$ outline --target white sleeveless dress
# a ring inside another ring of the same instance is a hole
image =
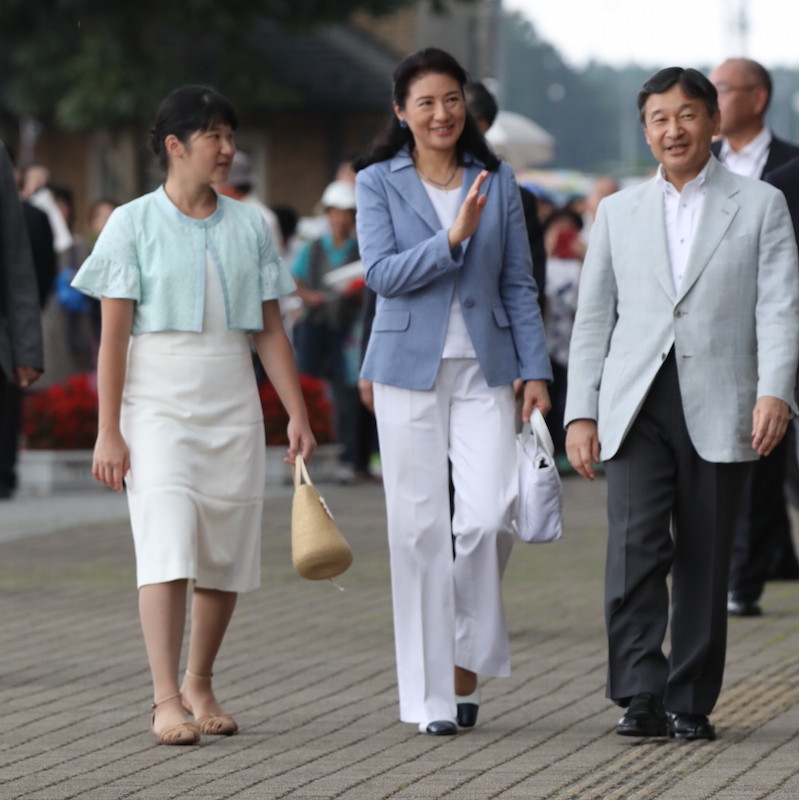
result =
[[[210,254],[206,253],[206,288],[202,333],[162,332],[131,336],[121,414],[121,430],[130,451],[130,469],[126,481],[137,564],[138,586],[189,578],[202,588],[244,593],[257,587],[260,581],[260,540],[266,464],[263,419],[246,332],[227,329],[221,282]]]

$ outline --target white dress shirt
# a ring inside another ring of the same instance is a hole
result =
[[[728,139],[724,138],[719,155],[719,159],[724,166],[732,172],[743,176],[760,179],[764,170],[773,136],[769,128],[764,127],[752,140],[737,152],[730,147]]]
[[[467,328],[464,320],[461,305],[458,298],[456,286],[452,299],[449,314],[449,319],[443,351],[442,358],[476,358],[476,354]],[[439,189],[422,181],[423,186],[432,202],[442,228],[447,230],[454,224],[461,206],[461,188],[450,190]]]
[[[685,184],[680,192],[666,179],[662,164],[658,169],[656,180],[664,195],[664,218],[669,256],[675,292],[679,292],[702,208],[705,194],[705,182],[710,170],[717,167],[715,159],[712,155],[697,177]]]

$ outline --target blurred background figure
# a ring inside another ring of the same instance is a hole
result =
[[[533,264],[533,274],[538,290],[538,302],[543,313],[544,303],[544,289],[546,282],[546,256],[543,233],[543,224],[540,215],[538,196],[527,188],[519,186]],[[482,82],[470,81],[467,85],[465,91],[467,110],[475,120],[480,133],[485,135],[496,119],[499,109],[496,99]]]
[[[339,284],[334,279],[333,272],[360,259],[355,233],[355,193],[353,183],[337,180],[327,186],[321,200],[330,231],[308,243],[299,253],[291,269],[297,284],[297,295],[305,305],[302,314],[294,329],[294,346],[299,373],[330,380],[336,411],[336,425],[339,442],[343,445],[338,476],[343,483],[355,480],[356,423],[358,412],[358,394],[357,387],[360,350],[356,336],[355,325],[360,315],[363,293],[363,281],[347,279]]]
[[[120,205],[119,201],[109,198],[102,198],[95,201],[90,208],[89,217],[89,231],[88,242],[90,249],[92,249],[109,218],[114,209]]]
[[[788,460],[796,461],[790,437],[786,435],[770,455],[752,463],[744,492],[732,555],[728,611],[732,616],[757,616],[761,614],[760,600],[766,581],[770,579],[799,580],[799,566],[793,544],[785,494],[786,466]],[[777,138],[765,123],[765,115],[770,103],[772,88],[771,76],[762,65],[749,59],[735,58],[724,62],[711,72],[710,79],[717,89],[721,116],[721,139],[713,143],[712,151],[731,172],[757,179],[799,155],[799,147]]]
[[[258,198],[254,191],[254,176],[252,159],[245,151],[237,150],[234,156],[227,182],[223,184],[218,184],[214,187],[219,193],[252,206],[259,210],[266,221],[273,239],[276,245],[280,242],[281,238],[280,226],[276,214]]]
[[[710,79],[717,89],[721,116],[721,138],[713,144],[712,151],[730,171],[749,177],[760,179],[767,173],[799,155],[799,147],[776,137],[765,123],[765,115],[769,107],[772,90],[772,79],[767,70],[758,62],[743,58],[733,58],[724,62],[710,73]]]
[[[54,249],[57,254],[64,252],[72,245],[72,235],[69,227],[63,215],[49,186],[50,174],[47,168],[39,164],[32,164],[23,171],[22,178],[22,197],[47,214],[54,240]]]
[[[619,186],[615,179],[609,176],[600,176],[594,180],[591,191],[585,199],[584,207],[581,212],[583,223],[581,234],[581,239],[587,244],[596,215],[599,204],[601,200],[619,191]]]
[[[572,471],[566,456],[563,422],[567,387],[567,372],[569,348],[576,313],[579,281],[586,248],[580,238],[583,221],[579,213],[569,207],[553,211],[544,225],[544,236],[547,258],[544,323],[548,351],[552,364],[553,380],[549,388],[552,407],[547,422],[552,435],[558,467],[561,471]]]
[[[297,234],[299,216],[295,209],[289,206],[275,206],[274,213],[278,222],[280,233],[280,239],[275,241],[278,251],[286,264],[293,264],[305,244]],[[302,313],[303,305],[302,301],[295,293],[278,298],[285,330],[290,342],[294,337],[293,330]],[[256,370],[260,377],[260,361],[256,365]]]
[[[47,191],[59,216],[69,235],[69,244],[60,250],[56,244],[57,270],[52,297],[45,307],[43,318],[45,357],[48,368],[45,384],[59,383],[73,375],[93,369],[99,343],[92,322],[92,301],[70,285],[73,278],[90,251],[87,241],[82,237],[71,233],[75,223],[74,199],[72,191],[68,187],[49,185],[43,189],[39,189],[33,197],[40,196],[40,192]]]
[[[289,206],[275,206],[274,213],[277,218],[280,231],[280,238],[276,243],[282,258],[288,263],[293,263],[302,248],[303,244],[297,235],[299,216],[296,210]]]
[[[21,391],[14,379],[0,374],[0,499],[8,499],[13,495],[17,485],[17,473],[16,469],[21,420]],[[52,290],[56,272],[56,264],[52,233],[47,215],[27,201],[21,200],[22,210],[28,235],[38,291],[39,309],[43,307]],[[15,166],[13,172],[14,183],[21,192],[22,174]],[[10,160],[14,162],[14,154],[9,150]]]
[[[90,207],[88,219],[88,234],[86,241],[89,253],[93,250],[99,236],[106,224],[112,212],[121,204],[116,199],[106,197],[96,200]],[[89,312],[91,331],[92,355],[92,363],[96,367],[101,331],[101,308],[99,300],[83,295],[89,302]]]

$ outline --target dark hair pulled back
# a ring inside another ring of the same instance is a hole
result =
[[[210,87],[199,85],[187,85],[174,90],[160,104],[150,132],[150,146],[164,169],[168,168],[169,159],[165,144],[166,137],[174,135],[185,145],[196,131],[207,131],[219,124],[226,124],[235,130],[238,125],[238,116],[232,104],[219,93]]]
[[[429,74],[444,74],[456,79],[463,93],[470,77],[453,56],[437,48],[426,48],[408,56],[396,66],[393,76],[393,100],[399,108],[404,110],[411,86],[416,80]],[[373,164],[391,159],[406,146],[411,152],[416,144],[409,128],[402,126],[393,112],[385,129],[376,138],[370,151],[354,161],[353,168],[356,172]],[[489,171],[496,171],[501,163],[488,145],[471,114],[467,112],[463,131],[456,145],[457,163],[462,166],[474,159],[481,161]]]

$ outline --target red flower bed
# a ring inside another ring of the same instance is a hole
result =
[[[23,400],[23,431],[29,449],[49,449],[58,450],[93,449],[96,440],[98,407],[96,376],[86,373],[71,377],[63,383],[28,393]],[[318,443],[325,444],[335,441],[332,407],[324,381],[301,374],[300,384],[308,411],[310,424]],[[258,390],[263,409],[267,445],[287,445],[288,416],[272,384],[266,381]]]
[[[73,450],[93,448],[97,434],[98,401],[95,375],[88,373],[73,376],[63,383],[28,393],[23,399],[22,418],[22,427],[29,449]]]
[[[300,375],[300,385],[308,412],[311,428],[319,444],[327,444],[335,441],[335,431],[333,421],[333,407],[329,398],[325,381],[306,375]],[[267,381],[258,388],[263,409],[267,446],[288,445],[287,428],[289,419],[273,385]]]

